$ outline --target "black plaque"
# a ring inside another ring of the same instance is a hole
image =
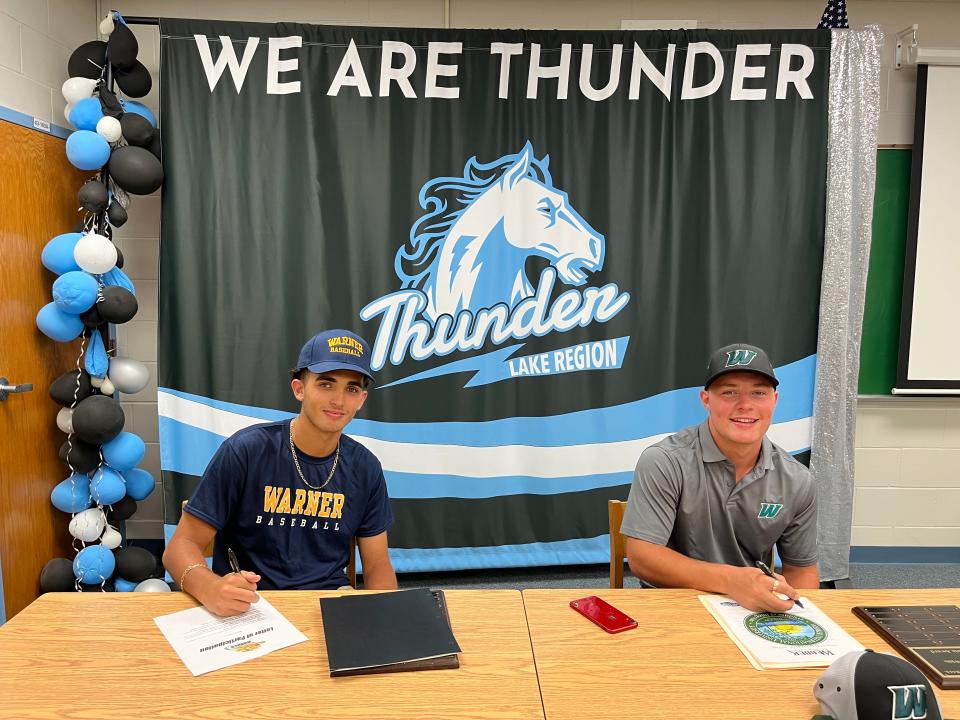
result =
[[[949,605],[930,605],[926,606],[855,606],[852,611],[910,662],[917,666],[926,676],[942,689],[960,689],[960,607]]]

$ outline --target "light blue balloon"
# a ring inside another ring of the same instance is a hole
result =
[[[84,369],[93,377],[101,378],[105,377],[109,367],[109,361],[102,337],[100,332],[94,332],[91,337],[90,343],[85,354]]]
[[[79,233],[72,232],[59,235],[50,240],[43,249],[41,256],[41,262],[47,269],[59,275],[69,272],[81,270],[74,259],[74,250],[77,243],[83,235]]]
[[[112,468],[100,466],[93,475],[91,483],[91,496],[100,506],[112,505],[128,494],[123,476]]]
[[[138,102],[130,100],[123,100],[121,104],[125,112],[129,112],[141,115],[147,119],[155,129],[157,126],[156,118],[152,111],[146,106]]]
[[[89,479],[85,474],[75,473],[56,485],[51,494],[51,502],[58,510],[68,513],[77,513],[87,509],[91,506],[92,502],[90,495],[90,484]]]
[[[91,97],[81,100],[75,104],[69,115],[69,120],[78,130],[95,131],[98,121],[104,117],[99,99]]]
[[[143,440],[132,432],[121,432],[113,439],[103,445],[102,450],[104,461],[114,469],[125,473],[133,468],[142,460],[145,453],[145,445]],[[126,474],[124,475],[127,485],[127,494],[132,494]]]
[[[84,325],[78,316],[66,313],[59,309],[54,302],[50,302],[39,310],[36,317],[36,324],[43,333],[52,339],[61,342],[66,342],[74,339],[82,332]]]
[[[120,577],[117,577],[114,581],[114,587],[116,592],[133,592],[138,583],[131,582]]]
[[[140,501],[148,497],[155,487],[156,482],[151,473],[141,468],[134,468],[123,473],[126,483],[127,493],[133,500]]]
[[[66,147],[66,153],[69,161],[78,169],[87,171],[98,170],[106,164],[110,156],[110,145],[104,138],[95,132],[87,130],[79,130],[74,132],[67,138]]]
[[[79,315],[92,307],[97,298],[98,292],[98,284],[94,277],[86,272],[77,270],[64,273],[53,284],[52,292],[54,301],[58,308],[66,313]]]
[[[136,295],[135,287],[127,275],[119,267],[115,267],[101,276],[105,285],[110,285],[122,287],[127,290],[132,294]]]
[[[73,573],[82,583],[91,584],[98,584],[111,577],[115,570],[116,563],[113,553],[103,545],[89,545],[78,553],[73,562]]]

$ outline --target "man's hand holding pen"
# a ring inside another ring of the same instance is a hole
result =
[[[786,580],[783,576],[774,573],[766,574],[758,567],[729,567],[726,594],[736,601],[743,608],[754,611],[786,612],[792,609],[799,598],[799,593]]]
[[[198,600],[213,613],[222,616],[228,616],[239,615],[249,610],[251,604],[256,602],[259,598],[256,592],[257,584],[262,577],[256,573],[241,570],[235,554],[232,549],[228,549],[228,559],[233,571],[223,576],[212,575],[212,580],[202,588],[198,588],[199,593],[194,593]]]

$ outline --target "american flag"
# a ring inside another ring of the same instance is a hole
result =
[[[846,0],[828,0],[827,4],[822,15],[818,28],[849,28],[847,13]]]

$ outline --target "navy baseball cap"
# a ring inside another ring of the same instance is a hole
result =
[[[742,343],[735,343],[718,349],[712,353],[708,363],[704,389],[708,389],[712,382],[722,375],[731,372],[752,372],[762,375],[770,381],[775,389],[780,384],[775,375],[773,367],[765,351],[758,347]]]
[[[370,348],[368,343],[357,334],[343,329],[334,329],[321,332],[306,342],[299,354],[296,369],[306,369],[315,373],[319,373],[336,370],[354,370],[374,382],[370,367]]]

